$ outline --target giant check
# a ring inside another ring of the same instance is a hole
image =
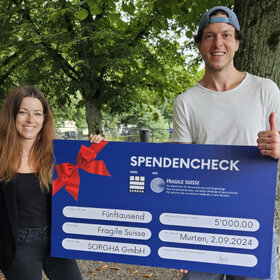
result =
[[[260,155],[257,147],[235,146],[162,144],[142,143],[104,142],[92,145],[86,141],[54,140],[54,148],[56,161],[53,184],[52,225],[52,256],[154,266],[169,268],[183,268],[191,270],[257,277],[268,278],[270,273],[271,252],[277,165],[277,161]]]

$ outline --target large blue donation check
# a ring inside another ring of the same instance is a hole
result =
[[[254,277],[268,278],[270,274],[271,253],[277,167],[277,161],[269,157],[261,156],[257,147],[239,146],[161,144],[147,143],[103,142],[97,144],[91,144],[87,141],[54,140],[55,162],[52,213],[52,256],[70,258],[143,265],[171,268],[180,268],[198,271],[211,272]]]

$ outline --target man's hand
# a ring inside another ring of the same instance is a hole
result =
[[[262,155],[270,156],[276,159],[280,157],[280,136],[275,120],[275,115],[273,111],[270,115],[269,120],[270,126],[270,130],[264,131],[259,132],[258,135],[257,144],[258,142],[258,148],[259,148]]]

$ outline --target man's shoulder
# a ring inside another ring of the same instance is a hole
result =
[[[247,73],[248,77],[248,83],[252,84],[252,85],[264,87],[274,88],[278,88],[277,84],[272,80],[268,78],[262,77],[255,75]]]
[[[199,91],[198,83],[197,85],[196,83],[195,85],[191,87],[185,91],[181,93],[176,97],[175,102],[178,102],[190,99],[191,97],[192,99],[193,94],[197,92],[198,91]]]

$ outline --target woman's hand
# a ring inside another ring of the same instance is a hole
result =
[[[179,272],[185,273],[185,274],[189,272],[187,271],[189,270],[179,269]]]
[[[101,135],[100,134],[96,135],[90,134],[89,139],[90,142],[93,143],[98,143],[106,139]]]

